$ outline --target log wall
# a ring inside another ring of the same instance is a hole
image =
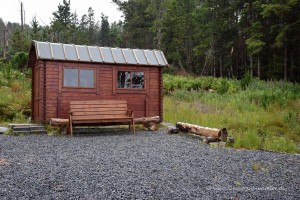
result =
[[[134,110],[134,117],[140,117],[159,116],[162,120],[162,81],[161,74],[162,70],[158,67],[152,66],[151,67],[145,66],[130,66],[105,64],[83,63],[57,62],[55,61],[45,61],[45,75],[43,67],[41,63],[41,72],[40,76],[41,78],[40,88],[42,96],[41,98],[43,102],[39,105],[40,111],[40,116],[44,119],[33,119],[36,120],[49,122],[51,118],[68,118],[69,109],[69,102],[73,100],[86,100],[109,99],[127,100],[129,110]],[[63,67],[79,67],[83,69],[87,68],[95,70],[95,78],[96,88],[71,88],[63,87]],[[117,74],[118,70],[123,71],[141,71],[145,73],[145,89],[117,89]],[[44,86],[43,81],[45,81],[45,89]]]

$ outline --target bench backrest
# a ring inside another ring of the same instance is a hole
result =
[[[127,101],[125,100],[94,100],[92,101],[70,101],[70,111],[72,114],[72,118],[74,119],[78,118],[83,119],[86,117],[88,119],[114,118],[123,116],[127,116]]]

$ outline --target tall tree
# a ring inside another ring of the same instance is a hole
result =
[[[105,46],[110,46],[110,42],[109,38],[110,28],[108,20],[108,17],[106,16],[102,13],[101,12],[101,17],[100,32],[99,37],[100,45]]]
[[[122,21],[117,22],[113,22],[110,27],[109,35],[110,41],[110,46],[115,47],[121,47],[123,46],[122,33],[123,29],[122,28],[123,24]]]
[[[31,23],[31,29],[30,36],[31,34],[31,39],[35,40],[39,40],[41,39],[40,32],[41,28],[37,20],[36,21],[36,17],[35,15],[30,23]]]
[[[87,43],[91,44],[95,44],[97,40],[96,39],[96,32],[97,34],[95,19],[94,14],[94,10],[90,7],[89,6],[87,18],[88,32],[88,38],[89,42]]]
[[[59,3],[57,11],[53,12],[53,15],[54,17],[51,22],[51,27],[53,31],[54,35],[53,36],[52,41],[57,42],[67,42],[69,41],[71,37],[70,36],[71,33],[69,28],[70,28],[71,23],[72,19],[72,14],[70,10],[70,0],[69,1],[63,0],[63,4],[62,5]]]

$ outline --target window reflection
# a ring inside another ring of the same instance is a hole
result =
[[[94,85],[94,76],[93,74],[94,70],[79,70],[80,72],[80,87],[93,87]]]
[[[144,72],[132,72],[132,88],[144,88]]]
[[[71,68],[73,69],[68,68],[64,68],[63,77],[64,75],[63,86],[66,87],[94,87],[94,70],[83,69]]]
[[[123,71],[119,71],[118,74],[118,88],[132,88],[143,89],[144,87],[144,72],[135,72]]]
[[[64,69],[64,86],[69,87],[77,87],[78,85],[78,69]]]

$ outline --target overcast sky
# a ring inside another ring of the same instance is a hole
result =
[[[87,14],[89,7],[92,7],[95,13],[95,21],[100,20],[100,16],[102,12],[107,16],[110,23],[116,21],[120,21],[122,13],[117,10],[117,6],[110,1],[112,0],[71,0],[70,3],[72,14],[76,10],[79,20],[83,14]],[[59,3],[62,4],[63,0],[22,0],[24,6],[25,14],[25,20],[26,24],[30,24],[30,22],[35,15],[40,25],[49,25],[51,20],[53,17],[52,12],[57,11]],[[0,18],[5,22],[16,22],[20,23],[20,4],[21,0],[0,0]]]

